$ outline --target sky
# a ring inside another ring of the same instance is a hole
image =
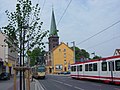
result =
[[[79,49],[84,49],[88,52],[90,53],[91,57],[93,56],[91,53],[95,52],[96,55],[104,57],[111,56],[114,54],[115,49],[120,49],[120,22],[119,24],[120,18],[120,0],[36,0],[32,0],[33,5],[37,3],[40,5],[41,9],[41,15],[40,13],[41,20],[43,23],[42,29],[49,30],[50,30],[51,17],[52,11],[52,6],[54,9],[55,16],[57,27],[58,31],[59,30],[58,34],[59,36],[60,42],[68,43],[70,47],[74,45],[71,42],[75,41],[75,46],[81,48]],[[5,10],[8,10],[12,12],[15,11],[16,1],[17,0],[0,0],[0,27],[1,27],[7,24],[7,17],[5,14]],[[67,8],[67,7],[69,3],[69,7]],[[48,41],[47,39],[44,41]],[[67,9],[65,12],[66,7]],[[63,17],[62,18],[62,19],[59,18]]]

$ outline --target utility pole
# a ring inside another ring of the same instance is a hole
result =
[[[74,41],[70,43],[73,43],[73,49],[74,53],[73,58],[75,64],[75,41]]]

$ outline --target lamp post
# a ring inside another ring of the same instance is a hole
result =
[[[94,52],[90,54],[94,55],[95,58],[95,52]]]
[[[70,43],[73,43],[73,49],[74,53],[73,58],[75,64],[75,41],[74,41]]]

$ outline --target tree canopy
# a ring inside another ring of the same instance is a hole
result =
[[[45,51],[38,47],[36,48],[35,48],[31,51],[29,51],[27,52],[29,57],[30,57],[30,66],[34,66],[34,65],[39,63],[40,64],[44,64],[45,63],[44,54],[45,56]]]
[[[80,49],[77,47],[75,47],[75,57],[76,63],[78,60],[79,62],[81,58],[89,58],[90,57],[89,53],[85,50],[84,49]],[[72,49],[74,48],[72,47],[71,47]]]
[[[43,23],[43,22],[40,21],[40,8],[38,4],[37,3],[34,7],[32,4],[31,0],[17,0],[16,9],[17,10],[13,12],[9,12],[7,9],[5,12],[8,17],[8,26],[7,24],[4,28],[3,26],[4,32],[7,36],[6,43],[8,43],[9,47],[13,47],[13,46],[17,47],[17,50],[22,52],[22,50],[26,50],[34,48],[36,45],[42,48],[44,48],[45,47],[43,42],[43,38],[47,35],[48,31],[49,30],[45,30],[41,29],[41,27]],[[20,48],[20,44],[25,44],[23,45],[27,48]]]

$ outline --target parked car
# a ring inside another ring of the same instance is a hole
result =
[[[0,79],[3,80],[10,80],[10,74],[5,72],[4,72],[0,74]]]

